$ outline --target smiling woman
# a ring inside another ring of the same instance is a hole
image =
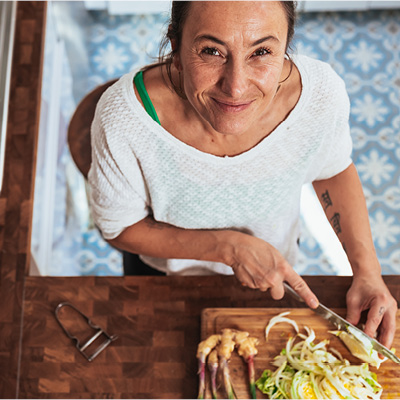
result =
[[[92,127],[92,163],[89,175],[93,216],[105,239],[115,246],[127,252],[138,254],[145,265],[165,274],[234,274],[244,286],[270,292],[274,299],[283,297],[283,281],[287,281],[311,307],[316,307],[318,300],[294,268],[298,251],[300,195],[303,184],[312,182],[328,219],[346,251],[354,273],[353,284],[348,294],[348,319],[357,324],[362,310],[370,309],[365,332],[372,335],[377,331],[382,342],[389,346],[394,336],[396,303],[383,282],[370,231],[367,211],[359,179],[351,158],[351,141],[348,122],[349,102],[343,81],[328,64],[302,55],[287,55],[293,26],[294,2],[174,2],[168,36],[173,52],[158,63],[125,75],[104,94],[98,104]]]

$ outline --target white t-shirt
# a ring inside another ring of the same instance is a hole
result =
[[[89,175],[91,205],[94,221],[106,239],[115,238],[126,228],[152,214],[155,220],[188,229],[236,229],[263,239],[278,249],[291,265],[295,265],[298,250],[300,193],[303,184],[332,177],[346,169],[351,163],[352,144],[349,129],[349,101],[343,81],[328,64],[298,54],[293,59],[301,75],[302,91],[298,103],[284,122],[252,149],[234,157],[220,157],[205,153],[178,140],[150,117],[136,97],[133,85],[134,71],[125,75],[104,93],[98,104],[92,127],[92,163]],[[232,274],[232,269],[224,264],[194,260],[162,259],[141,256],[144,262],[168,274]]]

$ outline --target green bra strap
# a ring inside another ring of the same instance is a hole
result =
[[[148,94],[144,84],[143,77],[143,71],[139,71],[135,76],[134,78],[134,82],[140,97],[147,112],[151,117],[156,122],[161,125],[161,124],[158,117],[154,107]]]

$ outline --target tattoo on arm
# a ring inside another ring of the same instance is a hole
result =
[[[338,234],[342,232],[340,222],[340,214],[336,212],[330,220],[332,224],[332,226],[336,234]]]
[[[324,212],[330,206],[332,206],[332,202],[328,191],[327,189],[325,192],[321,194],[321,199],[323,204]]]
[[[330,221],[335,232],[337,234],[341,233],[342,231],[340,223],[340,214],[336,212],[333,215],[330,219]],[[330,197],[329,191],[326,189],[321,195],[321,202],[323,206],[325,212],[329,207],[333,206],[333,203]],[[346,250],[344,244],[343,243],[343,247],[346,252]]]
[[[340,223],[340,214],[336,212],[335,212],[331,218],[330,217],[330,221],[335,232],[337,234],[341,233],[342,231]],[[329,207],[333,206],[333,203],[330,197],[329,191],[326,189],[321,195],[321,202],[323,206],[325,212]],[[343,243],[343,247],[346,253],[346,249]]]

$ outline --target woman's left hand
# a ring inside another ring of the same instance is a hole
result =
[[[396,320],[397,302],[393,297],[380,275],[376,276],[354,276],[352,284],[347,294],[347,314],[346,319],[355,326],[359,323],[362,311],[369,309],[365,326],[364,332],[372,337],[376,337],[380,343],[389,348],[392,344],[394,337],[396,326]]]
[[[368,211],[361,183],[355,165],[351,164],[348,168],[335,176],[327,179],[313,182],[314,188],[330,222],[345,250],[353,271],[353,281],[346,298],[347,302],[347,319],[354,325],[358,325],[362,311],[369,310],[364,332],[372,337],[376,337],[385,347],[390,347],[393,341],[396,327],[396,317],[397,303],[390,293],[381,276],[381,268],[376,253],[369,223]]]

